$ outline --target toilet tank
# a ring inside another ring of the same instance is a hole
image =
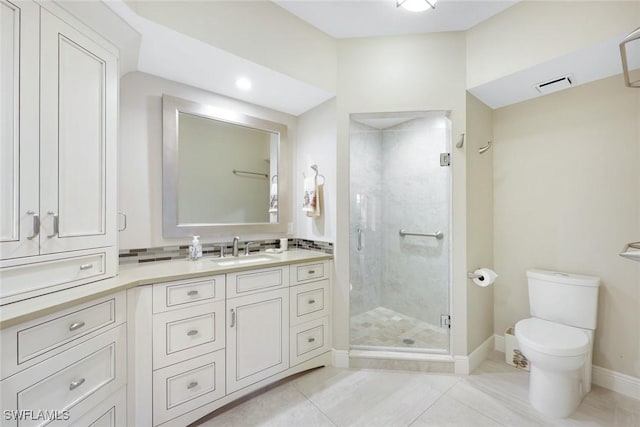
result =
[[[596,329],[597,319],[598,288],[600,281],[598,277],[541,270],[527,270],[530,310],[531,316],[567,325],[592,330]]]

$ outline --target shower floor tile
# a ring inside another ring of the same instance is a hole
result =
[[[447,331],[437,326],[394,311],[384,307],[378,307],[368,311],[351,317],[350,329],[351,337],[351,345],[407,348],[448,350],[449,342],[449,335]]]

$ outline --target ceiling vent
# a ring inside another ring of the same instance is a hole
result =
[[[569,74],[564,76],[547,81],[539,83],[534,86],[539,93],[543,94],[547,94],[551,93],[568,88],[572,86],[573,75]]]

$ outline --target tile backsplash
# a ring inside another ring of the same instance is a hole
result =
[[[121,250],[119,253],[119,263],[120,265],[161,261],[166,261],[174,259],[183,259],[187,258],[189,245],[182,245],[178,246],[171,246]],[[293,238],[288,238],[288,247],[291,249],[296,248],[320,251],[331,254],[333,253],[333,243]],[[231,253],[232,249],[232,242],[223,242],[219,243],[203,243],[203,256],[219,256],[220,252],[220,246],[224,244],[225,252],[225,256]],[[256,241],[251,247],[251,252],[263,251],[269,248],[279,248],[279,239],[271,239],[269,240]]]

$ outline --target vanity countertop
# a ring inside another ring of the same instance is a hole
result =
[[[23,300],[0,306],[0,328],[4,328],[115,292],[142,285],[222,274],[253,269],[308,262],[333,259],[333,255],[304,249],[293,249],[279,254],[253,254],[249,257],[203,258],[197,261],[181,260],[164,261],[120,266],[118,276]]]

